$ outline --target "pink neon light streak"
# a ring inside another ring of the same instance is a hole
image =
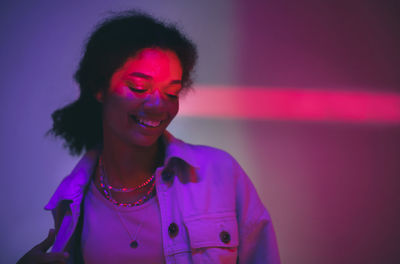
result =
[[[231,118],[265,120],[287,120],[310,121],[354,122],[361,123],[400,123],[400,94],[390,93],[363,92],[355,91],[328,91],[301,89],[257,88],[251,87],[236,87],[205,86],[201,87],[196,87],[195,92],[182,99],[181,104],[180,114],[184,116],[192,116],[214,118]]]

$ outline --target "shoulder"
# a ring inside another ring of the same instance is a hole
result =
[[[222,166],[226,168],[228,165],[228,167],[233,166],[237,163],[236,159],[229,153],[227,151],[214,147],[203,145],[198,145],[190,144],[186,143],[187,145],[191,150],[193,154],[196,158],[200,164],[200,166],[213,165],[217,165]]]
[[[61,182],[45,207],[46,210],[52,210],[56,208],[60,202],[65,200],[74,202],[79,204],[81,202],[85,188],[90,183],[90,179],[94,168],[96,164],[98,155],[98,150],[90,150],[81,158],[70,174],[65,177]]]
[[[226,151],[218,148],[204,145],[195,145],[189,144],[194,151],[200,156],[202,156],[212,158],[217,158],[217,159],[222,161],[227,160],[225,161],[230,161],[234,160],[234,159],[231,154],[230,154]]]
[[[204,145],[198,145],[185,143],[191,154],[192,164],[195,164],[195,168],[200,181],[208,185],[208,187],[215,185],[222,187],[226,190],[229,186],[233,189],[243,178],[247,178],[247,176],[243,169],[232,155],[226,151],[218,148]]]
[[[168,145],[167,148],[167,160],[174,157],[179,158],[196,168],[203,168],[209,166],[214,166],[218,165],[226,167],[233,166],[236,164],[236,160],[227,152],[218,148],[213,147],[209,146],[192,144],[188,143],[174,137],[170,134],[167,134]]]

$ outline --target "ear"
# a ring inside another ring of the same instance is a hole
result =
[[[100,103],[103,103],[104,96],[104,92],[101,90],[99,91],[95,94],[95,96],[96,100]]]

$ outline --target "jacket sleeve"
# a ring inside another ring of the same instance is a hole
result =
[[[252,183],[246,174],[236,161],[234,163],[234,173],[236,177],[236,210],[239,227],[239,238],[238,263],[251,263],[280,264],[280,259],[276,239],[270,215],[262,203]]]

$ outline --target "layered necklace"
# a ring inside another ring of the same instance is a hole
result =
[[[109,201],[118,206],[129,207],[137,206],[141,205],[150,199],[154,195],[155,187],[155,180],[154,174],[146,179],[143,183],[137,186],[130,188],[123,187],[119,188],[111,186],[108,182],[108,178],[104,166],[102,159],[102,155],[99,158],[99,178],[100,186],[105,196]],[[112,197],[112,191],[126,193],[130,192],[134,192],[142,189],[151,184],[149,189],[141,198],[134,202],[120,202],[116,200]]]
[[[120,188],[114,187],[109,184],[107,180],[108,179],[105,168],[103,163],[102,156],[100,156],[98,165],[99,175],[99,179],[100,185],[105,196],[109,201],[118,206],[125,207],[132,207],[141,205],[150,199],[154,195],[155,187],[155,180],[154,174],[150,177],[146,179],[143,183],[135,187],[129,188],[124,187]],[[134,202],[125,203],[119,202],[112,197],[112,191],[124,193],[133,192],[140,190],[149,185],[150,183],[151,185],[148,191],[138,200]],[[125,221],[121,215],[118,210],[115,210],[119,220],[127,233],[130,239],[130,248],[136,249],[139,245],[137,239],[143,220],[139,224],[135,233],[133,235],[130,231]]]

